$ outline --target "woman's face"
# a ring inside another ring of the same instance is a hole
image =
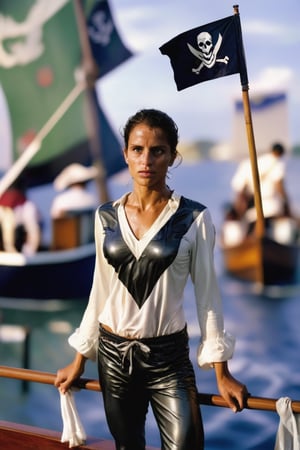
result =
[[[171,148],[164,131],[160,128],[151,128],[146,124],[142,123],[137,125],[131,130],[128,141],[128,147],[124,149],[124,156],[129,168],[130,173],[135,183],[150,188],[159,188],[165,186],[166,176],[169,167],[173,164],[175,157],[171,152]]]

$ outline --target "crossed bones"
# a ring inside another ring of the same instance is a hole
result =
[[[213,65],[217,62],[221,62],[225,64],[228,64],[229,59],[228,55],[223,58],[217,58],[217,54],[221,45],[222,41],[222,37],[219,33],[218,40],[211,53],[209,62],[206,61],[203,55],[203,53],[196,49],[191,45],[187,43],[189,49],[193,55],[197,57],[201,61],[200,65],[196,68],[192,68],[192,71],[197,74],[199,74],[202,68],[205,66],[209,68],[213,67]]]

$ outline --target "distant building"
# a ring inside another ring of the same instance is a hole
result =
[[[262,153],[267,152],[273,142],[280,142],[284,144],[287,150],[290,150],[291,143],[290,139],[288,109],[287,93],[283,92],[274,92],[272,93],[249,93],[250,102],[254,136],[257,153]],[[237,99],[234,104],[233,130],[232,141],[232,157],[237,158],[247,157],[249,153],[249,148],[247,138],[245,120],[242,99]]]

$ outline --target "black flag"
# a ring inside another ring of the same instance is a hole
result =
[[[169,56],[174,73],[174,77],[178,91],[202,82],[237,73],[240,73],[242,85],[248,84],[246,65],[244,55],[239,17],[236,13],[235,15],[192,29],[177,36],[159,48],[162,54]]]
[[[112,14],[107,0],[98,0],[92,10],[87,22],[88,33],[93,56],[100,69],[99,77],[101,78],[119,65],[123,63],[133,55],[131,51],[124,45],[116,28]]]

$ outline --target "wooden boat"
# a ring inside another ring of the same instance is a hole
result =
[[[95,254],[95,245],[92,243],[74,249],[62,251],[43,251],[31,257],[27,257],[20,254],[7,254],[3,252],[0,253],[0,290],[2,298],[27,299],[31,299],[44,300],[49,299],[78,300],[88,298],[89,292],[92,282]]]
[[[5,298],[24,299],[35,299],[42,300],[51,299],[78,300],[87,298],[91,287],[94,267],[95,253],[95,247],[94,243],[90,243],[71,249],[52,251],[42,251],[32,256],[26,256],[22,254],[17,254],[0,252],[0,289],[1,297]]]
[[[29,256],[19,253],[0,252],[0,298],[6,298],[44,300],[52,299],[73,300],[79,300],[88,298],[93,276],[95,257],[95,248],[93,232],[94,216],[94,210],[70,213],[66,216],[53,221],[53,237],[51,245],[34,254]]]
[[[259,283],[264,286],[293,284],[297,282],[298,276],[299,254],[299,246],[295,240],[288,243],[280,242],[271,237],[265,236],[259,238],[254,235],[247,236],[238,243],[227,243],[223,235],[220,244],[223,256],[225,270],[232,275],[242,280]]]
[[[7,450],[14,450],[17,448],[21,450],[41,449],[56,450],[66,448],[66,443],[60,443],[61,432],[59,432],[1,420],[0,423],[0,448]],[[0,366],[0,377],[8,378],[53,385],[55,377],[54,374],[4,366]],[[250,396],[247,401],[246,409],[252,409],[276,412],[276,399]],[[96,438],[88,437],[85,445],[80,446],[83,450],[112,450],[115,448],[112,441]],[[222,397],[214,394],[198,393],[199,404],[222,407],[228,407]],[[94,391],[100,391],[101,387],[96,380],[85,379],[81,378],[76,385],[82,389],[86,389]],[[292,411],[295,413],[300,413],[300,401],[292,401]],[[147,450],[154,450],[156,449],[147,446]]]
[[[38,25],[43,32],[43,42],[41,54],[32,53],[24,47],[24,61],[18,62],[17,54],[11,61],[5,50],[0,57],[1,84],[3,92],[2,98],[8,112],[7,128],[11,133],[1,151],[0,172],[0,195],[22,172],[26,177],[28,188],[36,188],[50,184],[62,169],[73,162],[88,166],[93,164],[99,167],[99,203],[109,200],[106,185],[106,179],[124,169],[125,165],[120,144],[99,104],[94,85],[100,74],[94,59],[98,56],[96,47],[92,58],[85,20],[92,20],[93,13],[97,14],[97,8],[104,8],[103,12],[113,24],[108,5],[104,3],[88,2],[90,10],[83,12],[80,1],[68,2],[63,0],[54,2],[50,9],[41,7]],[[94,217],[83,214],[80,218],[72,216],[53,223],[52,238],[50,245],[32,256],[0,252],[0,297],[40,299],[74,299],[87,297],[91,286],[94,266],[95,249],[90,231],[94,223]],[[20,3],[1,5],[0,16],[11,18],[3,32],[3,39],[12,38],[14,31],[19,36],[31,29],[30,21],[34,11],[34,4],[28,6],[27,17]],[[117,31],[113,28],[114,34],[113,48],[109,45],[101,49],[98,64],[105,63],[101,75],[112,70],[131,56],[118,37]],[[82,77],[74,77],[74,73],[81,65]],[[24,22],[19,23],[19,17],[24,17]]]
[[[88,298],[92,282],[95,257],[95,248],[93,234],[94,212],[89,210],[81,213],[73,213],[53,221],[53,238],[50,246],[30,256],[19,253],[0,252],[0,297],[5,298],[46,300],[50,299],[79,300]]]

